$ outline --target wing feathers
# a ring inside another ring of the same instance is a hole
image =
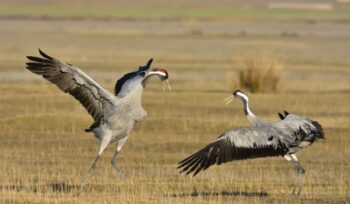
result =
[[[269,144],[267,137],[265,141],[260,142],[264,144],[257,144],[252,142],[243,146],[236,146],[231,140],[230,136],[226,135],[219,138],[197,152],[185,159],[180,162],[178,168],[183,169],[179,172],[184,172],[187,174],[193,173],[193,176],[215,164],[219,165],[230,161],[262,157],[284,155],[287,151],[289,151],[278,145],[278,141],[274,144]],[[241,138],[246,136],[245,134]]]
[[[40,49],[39,48],[39,53],[44,57],[47,59],[52,60],[53,60],[53,58],[49,56]]]
[[[288,153],[290,154],[296,152],[300,149],[308,146],[318,139],[324,138],[323,130],[320,124],[315,121],[306,118],[291,114],[284,110],[284,115],[281,113],[278,114],[283,117],[281,121],[273,124],[257,127],[253,126],[253,127],[233,129],[221,135],[214,141],[190,156],[182,160],[177,167],[187,174],[193,174],[193,176],[215,164],[219,165],[230,161],[257,158],[261,157],[282,156]]]
[[[87,131],[92,131],[91,127],[96,127],[102,122],[103,116],[103,106],[113,105],[112,100],[113,100],[110,96],[110,94],[83,72],[80,69],[49,56],[39,49],[39,52],[42,57],[26,56],[30,61],[26,63],[26,68],[34,73],[42,76],[46,79],[59,87],[63,91],[70,94],[82,104],[93,118],[95,122]]]

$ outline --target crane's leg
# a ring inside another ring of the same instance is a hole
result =
[[[116,164],[117,156],[122,147],[126,141],[127,139],[127,137],[124,138],[118,141],[117,145],[117,149],[115,153],[112,158],[111,163],[113,167],[122,178],[126,181],[127,181],[127,178],[123,172],[118,168]]]
[[[299,195],[302,189],[303,185],[305,171],[301,165],[298,161],[296,155],[294,154],[290,154],[292,155],[286,155],[284,156],[287,160],[291,162],[291,163],[295,169],[298,175],[297,182],[296,182],[294,187],[293,188],[292,195]]]
[[[89,171],[86,177],[80,186],[79,190],[82,190],[83,188],[86,184],[95,170],[97,165],[97,162],[100,160],[101,156],[102,153],[109,143],[111,139],[111,134],[106,134],[104,138],[102,139],[100,147],[99,152]]]
[[[120,176],[126,181],[127,181],[127,178],[121,170],[117,167],[116,163],[116,159],[119,152],[118,149],[113,156],[112,161],[111,159],[111,163],[113,167]]]
[[[293,189],[293,194],[296,195],[300,195],[301,190],[302,190],[304,179],[305,171],[304,169],[298,161],[296,156],[297,155],[293,154],[291,155],[293,159],[292,158],[292,163],[295,168],[297,173],[298,173],[298,189]]]
[[[82,183],[79,188],[79,190],[82,190],[83,188],[86,184],[91,176],[95,170],[97,165],[98,160],[100,159],[100,155],[98,155],[92,165],[86,177]]]

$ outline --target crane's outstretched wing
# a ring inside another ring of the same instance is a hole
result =
[[[27,64],[26,68],[32,72],[41,76],[59,87],[63,91],[70,94],[80,102],[86,109],[93,118],[94,122],[89,129],[86,129],[87,132],[92,131],[94,128],[99,126],[103,119],[103,109],[110,109],[114,106],[113,99],[114,101],[113,95],[108,92],[86,74],[78,68],[73,66],[53,57],[49,56],[39,49],[39,52],[42,57],[26,56],[30,61],[25,64]]]
[[[192,155],[180,162],[178,168],[182,168],[181,172],[186,172],[186,174],[193,173],[194,176],[201,171],[206,169],[210,166],[215,164],[219,165],[234,160],[239,160],[262,157],[283,155],[288,151],[278,136],[278,132],[272,128],[262,127],[252,127],[248,128],[244,128],[234,129],[223,134],[214,141]]]

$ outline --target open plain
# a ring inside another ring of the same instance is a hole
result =
[[[301,11],[298,16],[292,12],[279,14],[267,10],[230,15],[232,4],[225,8],[226,1],[220,1],[219,15],[210,14],[210,9],[194,10],[178,14],[182,8],[155,9],[151,11],[144,9],[139,12],[123,13],[119,10],[102,13],[103,9],[80,11],[76,16],[74,11],[24,9],[15,4],[2,6],[0,12],[0,203],[200,203],[234,203],[350,203],[350,56],[350,15],[345,12],[323,11],[316,17]],[[227,129],[249,125],[243,113],[241,104],[238,100],[225,107],[223,100],[237,88],[237,75],[233,61],[239,55],[252,57],[262,55],[268,55],[284,60],[284,70],[277,92],[249,94],[251,101],[251,109],[260,117],[272,122],[279,120],[276,113],[284,110],[313,118],[322,124],[327,138],[299,152],[298,157],[306,172],[304,188],[299,197],[290,196],[295,176],[293,168],[281,157],[231,162],[224,165],[212,167],[195,177],[180,175],[176,167],[178,162],[215,138]],[[125,73],[136,69],[150,58],[154,58],[153,67],[165,67],[169,72],[173,91],[163,91],[159,81],[154,79],[144,91],[143,103],[148,115],[134,130],[119,156],[118,164],[128,177],[127,183],[113,171],[110,161],[115,147],[111,146],[104,152],[102,160],[88,185],[77,196],[77,188],[87,172],[97,152],[99,143],[92,135],[84,132],[93,120],[74,98],[63,93],[56,87],[25,69],[26,55],[38,55],[38,47],[49,54],[81,68],[109,90],[113,91],[115,81]]]

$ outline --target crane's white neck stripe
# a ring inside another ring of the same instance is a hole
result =
[[[244,94],[240,92],[237,92],[236,94],[241,97],[246,101],[248,102],[248,97]]]
[[[248,119],[249,120],[254,123],[255,119],[256,121],[256,116],[252,113],[249,107],[249,101],[248,96],[240,92],[236,92],[237,96],[241,98],[243,102],[244,108],[244,112]]]
[[[149,74],[157,74],[165,77],[166,75],[166,73],[159,71],[150,71]]]

